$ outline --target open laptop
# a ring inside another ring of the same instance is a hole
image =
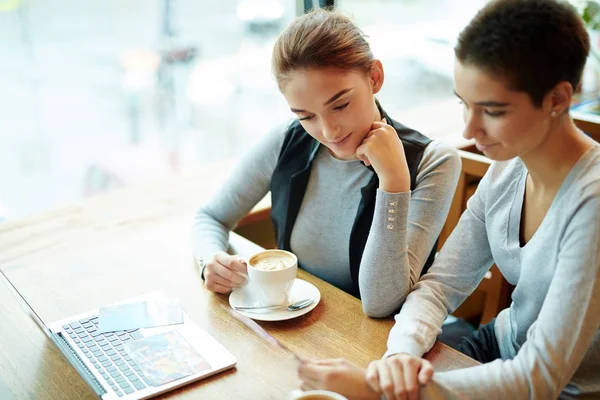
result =
[[[98,333],[98,309],[48,324],[41,319],[4,273],[0,270],[1,278],[24,309],[55,344],[69,362],[102,400],[123,399],[145,399],[174,389],[232,367],[237,363],[236,358],[223,346],[191,320],[187,314],[183,314],[184,323],[160,327],[135,329],[114,332]],[[165,296],[160,293],[153,293],[127,300],[126,302],[146,301],[158,296]],[[158,351],[150,355],[146,342],[158,343]],[[169,346],[164,346],[165,338],[174,341],[179,347],[173,352]],[[168,358],[179,357],[179,365]],[[139,353],[133,354],[129,351],[138,347]],[[184,364],[184,368],[178,370],[175,366]],[[181,364],[182,353],[187,361]],[[159,352],[162,359],[155,359]]]

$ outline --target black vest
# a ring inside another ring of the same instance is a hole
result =
[[[321,144],[308,134],[296,119],[287,130],[279,158],[272,177],[270,186],[272,203],[271,216],[275,230],[278,248],[290,251],[290,243],[291,233],[306,190],[310,174],[312,162]],[[358,273],[362,256],[371,226],[374,213],[376,191],[379,185],[379,177],[375,173],[369,183],[361,189],[362,196],[350,235],[349,254],[350,270],[353,286],[351,294],[359,298]],[[424,149],[432,141],[420,133],[408,128],[393,120],[380,108],[381,115],[393,126],[402,142],[404,148],[411,180],[411,190],[414,189],[418,168],[422,158]],[[433,261],[436,246],[435,245],[423,269],[424,274]],[[364,167],[370,169],[374,172],[373,167]]]

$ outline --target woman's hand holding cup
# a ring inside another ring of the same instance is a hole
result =
[[[205,283],[207,288],[214,292],[226,294],[230,293],[234,289],[243,286],[247,281],[245,277],[239,274],[247,275],[247,265],[245,260],[239,255],[230,255],[224,252],[216,252],[213,256],[207,263],[204,272]]]

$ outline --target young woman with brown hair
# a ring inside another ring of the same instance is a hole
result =
[[[294,20],[279,37],[274,47],[272,61],[273,72],[281,92],[297,117],[287,128],[266,137],[244,157],[237,169],[212,200],[198,211],[194,221],[193,244],[208,289],[225,294],[245,283],[237,272],[246,272],[246,265],[238,256],[226,254],[229,232],[270,190],[272,199],[271,216],[275,227],[278,247],[296,253],[302,268],[362,300],[365,314],[377,317],[388,316],[398,309],[425,267],[432,263],[437,238],[444,223],[459,175],[460,161],[456,151],[449,145],[433,141],[393,120],[375,99],[384,82],[384,70],[381,62],[374,58],[362,32],[346,17],[334,11],[315,10]]]

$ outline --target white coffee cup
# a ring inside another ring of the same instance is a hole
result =
[[[295,279],[297,274],[298,264],[297,258],[293,253],[282,250],[264,250],[252,256],[248,260],[248,280],[251,288],[256,295],[260,305],[270,306],[271,305],[286,305],[289,301],[289,296]],[[261,265],[267,268],[272,267],[275,269],[263,269]]]
[[[289,394],[288,400],[347,400],[347,398],[337,393],[325,390],[312,390],[308,391],[296,390]]]

